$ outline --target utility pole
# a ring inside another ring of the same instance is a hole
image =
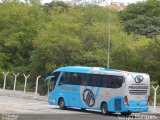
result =
[[[107,63],[107,67],[109,70],[110,66],[110,43],[111,39],[110,34],[111,33],[110,30],[111,27],[110,22],[111,22],[110,15],[110,8],[108,4],[108,52]]]

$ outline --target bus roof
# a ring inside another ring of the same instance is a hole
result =
[[[123,70],[111,69],[100,67],[92,67],[78,66],[65,66],[67,67],[62,67],[57,69],[52,72],[52,73],[55,72],[70,72],[85,73],[91,73],[95,74],[93,73],[97,74],[95,73],[101,74],[112,73],[115,74],[113,73],[118,74],[116,73],[126,75],[129,74],[145,74],[149,75],[147,73],[133,72],[125,71]]]
[[[52,72],[52,73],[55,72],[61,71],[66,72],[74,72],[83,73],[87,73],[102,72],[113,71],[118,72],[119,70],[105,68],[99,67],[90,67],[76,66],[65,66],[67,67],[62,67],[57,69]]]
[[[76,66],[65,66],[67,67],[62,67],[57,69],[53,71],[52,72],[53,75],[53,72],[69,72],[84,73],[98,74],[102,74],[117,75],[121,75],[119,76],[123,75],[121,76],[131,75],[132,77],[138,74],[144,74],[149,75],[145,73],[143,73],[131,72],[127,71],[112,69],[105,68],[99,67],[92,67]],[[45,79],[47,80],[49,79],[54,76],[50,76]]]

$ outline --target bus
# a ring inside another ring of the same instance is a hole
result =
[[[149,108],[150,94],[150,78],[148,74],[144,73],[140,73],[124,71],[97,67],[92,67],[72,66],[62,67],[57,69],[53,71],[51,76],[47,77],[46,80],[48,87],[48,101],[49,105],[59,105],[60,109],[64,110],[69,107],[73,107],[80,108],[85,111],[87,109],[95,110],[99,110],[103,114],[121,113],[123,115],[129,115],[132,113],[147,112]]]

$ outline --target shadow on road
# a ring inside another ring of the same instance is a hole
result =
[[[88,114],[93,114],[103,116],[107,116],[118,117],[122,115],[118,113],[109,114],[105,115],[102,115],[100,111],[95,111],[86,109],[88,110],[84,111],[78,108],[67,108],[64,110],[61,111],[69,111],[78,112],[78,114],[85,114],[83,115]],[[51,108],[53,109],[57,109],[58,110],[59,109],[60,111],[60,108]],[[74,114],[75,114],[75,113],[74,112]]]
[[[54,109],[58,111],[54,113],[51,113],[53,112],[46,114],[45,113],[39,114],[19,114],[14,116],[18,118],[19,119],[13,119],[16,120],[127,120],[132,119],[137,120],[137,119],[138,118],[134,117],[134,113],[131,117],[125,116],[121,116],[121,115],[117,113],[110,115],[102,115],[100,111],[95,111],[91,110],[83,111],[81,109],[75,108],[68,108],[65,110],[61,110],[58,108],[51,108],[52,111]],[[139,118],[138,120],[144,120],[144,118]],[[0,116],[0,118],[3,118],[4,116],[5,115]],[[152,119],[150,120],[154,120],[156,119]],[[9,117],[7,116],[6,116],[7,118]],[[9,120],[11,119],[6,119]]]

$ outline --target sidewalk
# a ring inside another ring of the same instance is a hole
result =
[[[0,96],[7,96],[20,98],[29,99],[33,99],[43,101],[47,101],[47,96],[41,96],[38,94],[33,93],[35,92],[27,92],[19,91],[15,90],[17,91],[11,90],[6,90],[0,89]]]
[[[158,116],[156,115],[160,116],[160,106],[157,106],[156,108],[153,106],[149,106],[149,111],[147,112],[143,112],[139,114],[146,115],[155,115]]]
[[[149,113],[154,114],[160,114],[160,106],[154,107],[155,106],[150,106],[149,109]]]

